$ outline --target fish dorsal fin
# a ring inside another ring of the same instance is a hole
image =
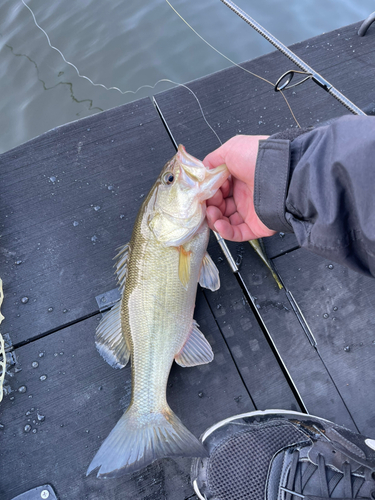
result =
[[[112,308],[103,318],[96,329],[96,336],[95,343],[98,351],[108,364],[115,368],[123,368],[128,363],[130,355],[130,351],[128,347],[121,328],[121,302],[117,302]]]
[[[125,285],[127,275],[128,261],[130,253],[130,244],[128,243],[119,248],[118,247],[118,252],[115,257],[116,261],[115,267],[118,280],[118,284],[120,288],[121,292],[123,292]]]
[[[187,289],[190,278],[190,269],[191,255],[191,251],[186,251],[182,245],[181,244],[178,248],[179,252],[179,278],[181,282],[185,289]]]
[[[206,252],[202,262],[202,266],[200,272],[199,279],[199,283],[201,287],[207,288],[213,291],[217,291],[220,287],[220,283],[219,272],[215,264],[207,252]]]
[[[214,356],[211,346],[198,327],[199,325],[193,320],[191,331],[190,335],[183,347],[175,357],[176,363],[184,367],[189,367],[208,363],[212,361]]]

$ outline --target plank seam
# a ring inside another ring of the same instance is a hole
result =
[[[176,150],[177,152],[178,146],[178,145],[175,140],[172,133],[162,112],[154,96],[152,98],[152,102],[159,117],[170,139]]]
[[[300,248],[300,246],[297,246],[289,248],[287,250],[281,251],[282,252],[276,254],[271,257],[270,258],[271,262],[272,261],[275,259],[285,255]],[[275,270],[278,275],[279,277],[279,275],[276,268],[275,264],[272,262],[273,263],[275,267]]]
[[[70,322],[64,324],[49,330],[43,333],[34,336],[29,339],[19,342],[11,346],[7,350],[7,352],[10,352],[33,342],[46,337],[57,332],[74,325],[86,320],[99,314],[101,314],[101,311],[95,311],[80,318],[75,319]]]
[[[254,299],[246,286],[241,274],[239,272],[235,273],[235,276],[244,296],[247,301],[260,328],[270,348],[273,353],[278,364],[291,390],[294,397],[302,412],[309,413],[305,404],[286,366],[273,340],[271,335],[266,326],[255,304]]]
[[[211,306],[206,296],[206,292],[207,291],[203,290],[203,294],[206,302],[213,317],[218,329],[219,330],[221,334],[225,344],[231,357],[235,367],[242,382],[245,389],[248,394],[251,401],[255,409],[258,409],[245,382],[232,352],[230,348],[223,332],[219,324]]]

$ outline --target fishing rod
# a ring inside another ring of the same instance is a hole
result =
[[[281,91],[300,84],[309,79],[311,79],[336,99],[351,112],[356,115],[367,115],[324,78],[281,42],[247,14],[233,2],[230,0],[219,0],[223,3],[254,29],[288,58],[297,66],[302,70],[302,72],[291,70],[280,77],[275,86],[275,91]],[[305,75],[305,78],[292,86],[288,86],[292,78],[295,73]],[[285,80],[283,84],[280,83]]]

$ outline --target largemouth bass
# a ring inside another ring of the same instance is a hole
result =
[[[206,200],[212,196],[227,178],[229,174],[225,164],[210,170],[179,146],[177,154],[165,166],[141,207],[137,216],[130,242],[121,249],[118,255],[117,272],[123,299],[103,318],[96,331],[96,342],[99,352],[114,367],[124,367],[131,357],[132,375],[132,393],[129,407],[104,442],[88,468],[87,475],[99,466],[98,477],[114,477],[139,470],[159,458],[175,456],[206,456],[206,451],[196,437],[188,431],[167,404],[166,395],[167,380],[173,361],[184,367],[189,367],[210,362],[214,358],[211,347],[193,318],[198,281],[204,287],[217,291],[220,285],[218,270],[206,251],[209,237],[209,229],[205,220]]]

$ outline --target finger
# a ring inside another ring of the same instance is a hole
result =
[[[225,163],[225,152],[226,148],[223,147],[226,145],[222,146],[216,150],[210,153],[204,158],[203,163],[205,166],[211,169],[216,167]]]
[[[214,224],[219,220],[223,218],[222,212],[221,211],[218,207],[214,206],[208,206],[206,212],[206,216],[208,224],[210,228],[210,229],[214,230]]]
[[[207,206],[214,205],[219,206],[217,207],[221,208],[221,205],[226,198],[231,195],[232,188],[231,186],[231,182],[230,180],[226,180],[222,186],[220,188],[211,198],[207,200]],[[223,209],[225,208],[224,206]]]
[[[223,195],[221,189],[219,189],[211,198],[206,201],[208,207],[209,206],[215,206],[220,207],[220,206],[223,202]]]
[[[233,225],[239,225],[245,222],[241,215],[237,212],[234,213],[234,214],[229,217],[229,222]]]
[[[220,187],[223,197],[223,198],[227,198],[228,196],[232,196],[233,190],[233,180],[231,176],[224,182],[224,184]]]
[[[233,198],[231,197],[230,197],[225,200],[226,201],[225,210],[223,211],[223,215],[227,217],[229,217],[233,215],[233,214],[237,212],[237,206]]]
[[[218,219],[214,225],[214,230],[218,232],[223,238],[227,240],[240,242],[249,240],[255,238],[255,236],[246,223],[239,224],[234,226],[229,223],[227,219]]]

